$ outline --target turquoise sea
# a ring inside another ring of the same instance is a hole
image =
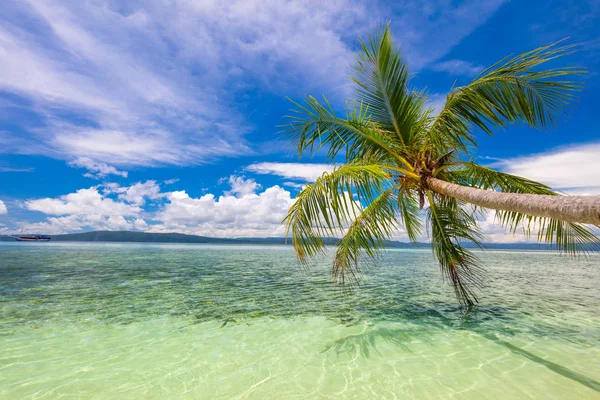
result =
[[[574,260],[556,253],[491,251],[477,253],[486,267],[486,286],[480,296],[480,305],[468,315],[458,310],[451,288],[443,280],[430,250],[388,250],[365,275],[363,287],[347,293],[330,284],[330,259],[323,259],[306,271],[299,269],[290,247],[71,243],[0,243],[0,399],[489,399],[600,399],[600,255]]]

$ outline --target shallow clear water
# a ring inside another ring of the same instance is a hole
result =
[[[347,294],[331,286],[327,259],[305,272],[298,269],[293,253],[289,247],[123,244],[41,243],[0,243],[0,399],[51,399],[58,398],[109,399],[393,399],[397,398],[518,399],[524,398],[587,399],[600,398],[600,256],[573,260],[555,253],[519,252],[484,252],[479,254],[487,269],[487,284],[477,309],[466,315],[457,310],[451,289],[442,280],[429,250],[388,250],[367,273],[363,287]]]

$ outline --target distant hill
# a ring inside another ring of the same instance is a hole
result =
[[[139,242],[162,243],[201,243],[224,244],[272,244],[281,245],[286,243],[285,238],[272,237],[262,238],[217,238],[176,233],[153,233],[126,231],[94,231],[92,232],[58,235],[52,235],[52,241],[103,242]],[[417,246],[411,243],[390,242],[390,247],[412,248]],[[325,244],[334,244],[337,239],[325,239]],[[423,243],[424,247],[430,245]]]
[[[286,243],[285,238],[276,237],[260,238],[217,238],[176,233],[153,233],[126,231],[94,231],[89,232],[59,235],[52,235],[52,241],[65,242],[129,242],[152,243],[195,243],[218,244],[253,244],[282,245]],[[550,250],[554,248],[545,244],[531,243],[488,243],[484,246],[489,249],[537,250]],[[389,248],[431,248],[430,243],[420,243],[416,244],[404,242],[391,241],[387,243]],[[0,241],[15,241],[13,237],[0,235]],[[329,245],[335,244],[336,239],[328,238],[324,242]],[[465,247],[476,247],[474,245],[465,243]]]
[[[226,239],[214,238],[176,233],[151,233],[127,231],[94,231],[89,232],[59,235],[52,235],[52,241],[75,241],[98,242],[144,242],[167,243],[231,243],[233,239]]]

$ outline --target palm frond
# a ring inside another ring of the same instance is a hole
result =
[[[374,258],[379,250],[383,248],[398,226],[397,215],[397,202],[394,186],[386,190],[370,203],[352,222],[343,238],[336,244],[337,248],[333,264],[332,276],[336,282],[344,284],[349,283],[354,284],[358,283],[360,275],[360,258],[363,252],[370,258]]]
[[[346,164],[329,173],[325,173],[313,183],[306,186],[298,195],[295,202],[291,207],[285,219],[287,236],[291,234],[294,247],[300,261],[305,262],[307,258],[316,255],[322,251],[324,247],[323,238],[332,236],[343,231],[343,227],[348,225],[358,214],[360,207],[356,202],[370,203],[381,193],[386,190],[385,186],[389,176],[385,168],[379,165],[364,165]],[[356,201],[351,197],[354,193],[357,197]]]
[[[422,231],[422,227],[420,213],[419,201],[415,197],[415,195],[405,188],[401,187],[398,190],[397,198],[398,202],[398,214],[400,218],[400,223],[406,231],[407,235],[412,242],[416,243]]]
[[[570,255],[574,255],[591,251],[600,251],[600,241],[588,227],[582,224],[564,221],[552,218],[542,218],[511,211],[496,210],[496,216],[500,224],[513,234],[520,228],[525,237],[530,237],[533,231],[537,231],[536,237],[537,241],[549,245],[554,245],[560,250],[565,252]]]
[[[574,100],[576,92],[581,91],[582,81],[572,79],[585,73],[583,69],[575,67],[565,67],[536,71],[537,67],[552,60],[571,53],[576,49],[574,45],[560,46],[558,42],[509,59],[502,60],[484,71],[469,85],[455,88],[448,96],[445,106],[433,123],[430,134],[434,139],[452,147],[466,151],[468,146],[476,143],[471,129],[478,128],[491,135],[494,128],[504,127],[508,124],[523,123],[535,128],[547,128],[556,126],[559,117]]]
[[[482,282],[481,276],[482,272],[478,260],[472,253],[460,244],[466,241],[474,243],[481,247],[480,241],[483,237],[479,230],[474,214],[465,209],[465,205],[455,199],[446,196],[434,194],[428,190],[429,207],[428,212],[428,220],[430,228],[431,242],[434,253],[440,265],[443,276],[450,280],[452,284],[459,303],[464,306],[471,307],[478,301],[473,289],[481,286]]]
[[[408,68],[395,45],[388,24],[382,32],[373,36],[366,42],[361,41],[362,53],[358,56],[352,79],[357,86],[357,93],[359,101],[367,105],[371,119],[376,122],[385,130],[394,134],[399,145],[406,146],[411,144],[417,132],[424,127],[427,119],[427,113],[424,106],[426,98],[423,92],[409,90],[407,86],[409,75]]]
[[[292,110],[293,114],[287,117],[290,122],[285,127],[283,132],[296,146],[300,156],[306,153],[312,156],[323,148],[327,148],[327,161],[334,161],[339,154],[344,153],[347,161],[363,159],[367,157],[373,159],[398,161],[407,164],[401,154],[395,148],[389,134],[372,121],[366,105],[359,103],[353,108],[348,109],[346,118],[338,118],[326,98],[323,105],[313,97],[308,95],[304,105],[294,102],[297,108]]]
[[[502,172],[487,167],[481,166],[471,161],[457,164],[456,169],[452,172],[450,180],[463,185],[471,186],[486,190],[488,189],[511,193],[522,193],[548,195],[557,195],[549,186],[543,184],[526,178]]]

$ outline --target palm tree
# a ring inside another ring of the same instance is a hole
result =
[[[322,103],[310,96],[295,108],[285,131],[296,145],[300,156],[326,150],[328,162],[344,161],[301,190],[284,221],[299,260],[303,262],[324,251],[324,237],[343,237],[337,241],[332,273],[334,281],[340,283],[358,283],[363,255],[372,258],[401,227],[414,243],[422,233],[424,221],[443,275],[451,280],[460,305],[471,306],[478,300],[472,289],[482,283],[481,267],[475,255],[463,246],[466,241],[480,245],[484,237],[478,225],[484,208],[495,210],[498,222],[514,234],[520,227],[527,236],[537,231],[537,238],[571,254],[597,247],[599,241],[585,224],[600,225],[600,196],[564,196],[553,191],[546,185],[479,165],[470,158],[477,145],[474,132],[479,131],[491,135],[494,129],[503,128],[510,124],[523,123],[538,129],[554,127],[581,87],[581,80],[573,79],[585,72],[573,67],[538,70],[540,65],[573,52],[574,47],[551,44],[513,58],[505,58],[482,72],[467,86],[454,88],[447,96],[444,108],[435,116],[428,105],[425,91],[408,89],[409,72],[395,45],[388,26],[365,42],[361,42],[361,51],[352,72],[358,99],[349,103],[345,117],[337,117],[326,99]]]

